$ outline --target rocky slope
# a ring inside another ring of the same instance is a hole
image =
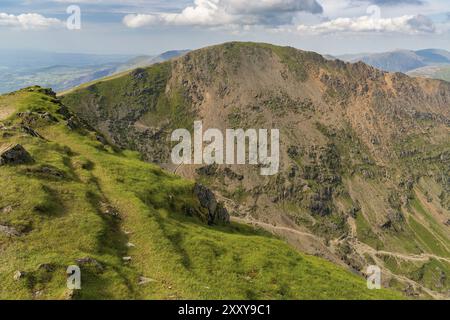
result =
[[[264,232],[228,221],[228,212],[208,188],[164,171],[154,165],[142,162],[137,153],[118,149],[106,143],[104,138],[66,108],[51,90],[33,87],[0,96],[0,200],[0,299],[338,299],[388,299],[401,298],[400,294],[389,290],[373,291],[368,290],[364,279],[319,258],[300,254],[281,241]],[[69,266],[78,266],[81,271],[81,290],[68,290],[66,272]]]
[[[103,134],[111,144],[139,151],[145,160],[159,164],[183,177],[194,178],[215,190],[236,219],[262,227],[283,237],[299,250],[320,256],[363,274],[368,265],[376,264],[383,268],[385,285],[397,288],[414,297],[448,298],[450,285],[450,171],[450,84],[442,81],[411,78],[402,74],[382,72],[363,63],[350,64],[338,60],[328,61],[318,54],[264,44],[244,43],[229,43],[195,51],[173,61],[134,71],[121,77],[84,86],[64,96],[63,101],[70,109]],[[170,162],[170,134],[174,128],[192,128],[193,120],[202,120],[204,128],[250,128],[281,129],[281,172],[273,177],[263,177],[256,166],[173,166]]]

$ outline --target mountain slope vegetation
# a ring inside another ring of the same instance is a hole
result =
[[[395,287],[414,297],[448,298],[450,271],[450,171],[450,84],[443,81],[415,78],[401,74],[384,72],[360,62],[353,64],[336,60],[330,61],[315,53],[266,44],[246,43],[228,43],[191,52],[175,60],[83,86],[64,95],[61,99],[73,112],[102,133],[111,144],[140,152],[145,160],[156,163],[184,177],[196,180],[211,187],[225,203],[235,220],[260,226],[284,238],[298,250],[323,257],[337,264],[344,265],[363,275],[368,265],[377,264],[384,270],[384,286]],[[279,174],[271,177],[261,177],[257,167],[245,165],[227,166],[175,166],[170,163],[170,134],[174,128],[192,129],[194,120],[202,120],[204,129],[250,128],[281,129],[281,165]]]
[[[390,290],[369,291],[363,278],[320,258],[301,254],[280,240],[264,232],[237,223],[208,225],[205,218],[206,212],[194,190],[194,182],[173,175],[152,164],[141,161],[138,153],[119,149],[108,144],[105,139],[67,109],[51,90],[32,87],[0,97],[0,155],[0,299],[383,299],[401,298],[400,294]],[[66,288],[67,266],[76,265],[81,268],[81,290],[72,291]]]

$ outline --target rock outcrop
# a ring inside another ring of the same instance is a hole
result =
[[[0,166],[2,165],[13,164],[25,164],[34,162],[30,154],[19,144],[14,144],[16,145],[9,145],[5,147],[0,147]]]
[[[21,235],[21,233],[14,228],[12,227],[0,225],[0,234],[4,234],[8,236],[16,237]]]
[[[223,223],[229,223],[230,217],[228,212],[221,202],[218,202],[213,192],[209,189],[202,185],[197,183],[194,188],[194,193],[198,199],[202,207],[208,210],[208,224]]]

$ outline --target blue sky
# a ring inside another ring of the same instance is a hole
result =
[[[0,0],[0,49],[21,49],[69,52],[139,54],[154,54],[171,49],[191,49],[232,40],[268,42],[331,54],[384,51],[398,49],[442,48],[450,50],[450,0],[164,0]],[[67,30],[65,23],[68,16],[65,9],[70,5],[78,5],[81,10],[81,30]]]

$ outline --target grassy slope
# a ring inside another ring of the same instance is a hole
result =
[[[137,154],[128,151],[118,152],[97,142],[92,132],[70,130],[58,114],[58,122],[40,122],[34,127],[47,141],[25,135],[15,130],[3,131],[12,133],[12,137],[0,136],[0,144],[15,142],[22,144],[32,155],[36,162],[30,165],[0,167],[0,208],[14,206],[10,213],[0,210],[0,224],[16,228],[24,233],[21,237],[10,237],[0,234],[0,299],[64,298],[69,295],[65,285],[65,269],[79,258],[92,257],[104,267],[82,265],[82,289],[73,296],[80,299],[99,298],[103,299],[124,298],[153,299],[202,298],[311,299],[315,298],[359,299],[400,298],[399,294],[387,290],[367,291],[364,280],[322,259],[299,254],[282,241],[240,225],[206,227],[199,219],[182,215],[181,205],[198,206],[192,195],[192,183],[169,174],[152,165],[140,161]],[[53,99],[36,88],[0,97],[0,105],[14,105],[17,110],[50,111],[53,115],[58,107]],[[107,203],[121,213],[121,220],[105,214],[101,203]],[[26,271],[26,277],[14,281],[13,276],[16,270]],[[143,285],[137,285],[140,275],[155,280]],[[127,264],[122,261],[123,256],[132,256],[132,263]],[[42,170],[43,166],[51,166],[53,174]],[[19,119],[14,116],[6,122],[18,123]],[[135,246],[130,248],[126,244],[130,242]]]

